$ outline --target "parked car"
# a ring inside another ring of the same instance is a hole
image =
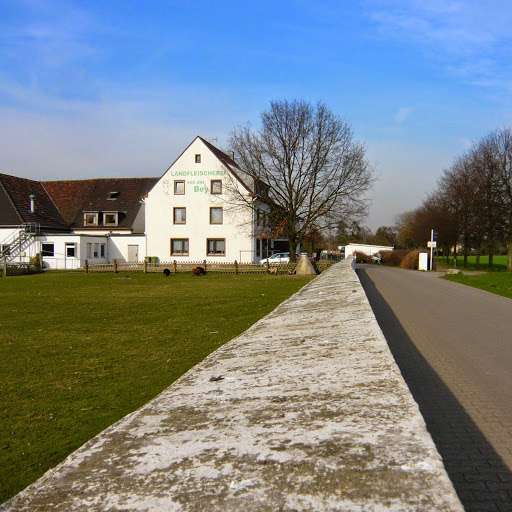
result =
[[[259,262],[261,266],[266,266],[268,261],[269,266],[270,265],[289,264],[290,260],[290,252],[285,252],[283,253],[277,253],[267,258],[263,259]],[[300,255],[296,254],[296,260],[298,261]]]

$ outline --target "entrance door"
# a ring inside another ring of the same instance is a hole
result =
[[[138,260],[138,245],[128,245],[128,261],[131,262],[137,262]]]

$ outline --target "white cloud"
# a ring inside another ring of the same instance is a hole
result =
[[[381,37],[392,38],[420,48],[428,58],[441,63],[447,71],[474,82],[480,80],[482,84],[486,78],[493,78],[495,84],[505,80],[508,69],[509,56],[512,51],[512,34],[509,29],[512,22],[512,11],[509,0],[490,0],[483,2],[476,0],[430,0],[426,2],[422,0],[366,0],[367,15],[376,26]]]
[[[401,124],[407,119],[414,109],[411,107],[400,107],[398,111],[395,116],[395,121],[400,124]]]

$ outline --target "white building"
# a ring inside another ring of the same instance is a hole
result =
[[[365,254],[369,256],[373,256],[382,251],[391,251],[395,248],[391,246],[383,246],[366,244],[352,243],[345,246],[339,246],[338,249],[342,252],[344,251],[345,256],[347,256],[359,252]]]
[[[118,260],[139,262],[148,256],[157,257],[161,262],[184,261],[251,262],[288,249],[287,240],[271,240],[267,224],[266,206],[257,200],[266,193],[267,187],[250,179],[231,157],[200,137],[196,137],[164,174],[161,178],[118,178],[38,182],[0,173],[0,256],[10,261],[23,262],[38,254],[42,254],[44,265],[49,268],[82,268],[87,260],[92,263]],[[255,208],[240,207],[240,197]]]
[[[233,186],[243,194],[249,203],[256,200],[252,184],[245,183],[240,176],[243,172],[230,157],[200,137],[196,137],[164,174],[149,193],[145,201],[146,211],[147,255],[157,256],[163,261],[177,260],[206,261],[253,261],[256,251],[257,226],[254,212],[248,208],[240,208]]]

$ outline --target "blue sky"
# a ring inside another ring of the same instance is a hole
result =
[[[196,134],[204,136],[223,148],[231,129],[249,121],[257,127],[259,114],[272,99],[295,98],[325,101],[331,109],[351,123],[357,139],[366,144],[368,157],[376,166],[380,177],[372,192],[373,205],[366,224],[373,229],[392,223],[394,215],[416,207],[435,184],[437,178],[470,143],[494,129],[510,123],[512,108],[512,10],[509,1],[438,0],[268,1],[147,1],[0,0],[0,171],[34,179],[60,179],[125,176],[160,176]]]

